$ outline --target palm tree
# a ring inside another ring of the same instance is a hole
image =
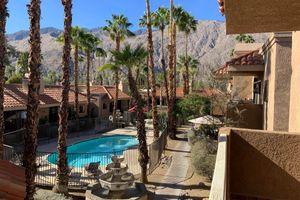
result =
[[[6,30],[6,18],[8,17],[8,13],[7,6],[8,0],[3,0],[0,4],[0,18],[1,16],[0,25],[0,159],[3,159],[3,148],[4,122],[4,89],[5,73],[5,69],[7,54],[6,56],[7,47],[5,34]]]
[[[123,15],[112,15],[112,20],[106,20],[106,21],[108,25],[103,28],[103,30],[109,33],[111,40],[115,41],[115,50],[119,51],[121,42],[122,41],[124,40],[126,36],[131,36],[135,35],[128,29],[133,25],[129,23],[128,18]],[[116,112],[118,104],[118,98],[119,72],[118,67],[116,67],[114,72],[115,80],[115,95],[113,111],[113,124],[115,124],[116,120]]]
[[[190,73],[187,74],[186,71],[187,71],[186,66],[188,66],[188,71],[192,70],[194,74],[195,69],[198,67],[199,63],[199,61],[191,56],[182,55],[180,56],[179,57],[179,61],[178,59],[177,64],[181,73],[183,77],[184,84],[185,86],[190,83],[186,83],[187,79],[186,75],[190,76],[188,78],[192,77]],[[193,89],[192,87],[191,91]]]
[[[76,120],[79,120],[79,97],[78,99],[79,94],[78,81],[78,73],[79,55],[79,50],[81,43],[82,39],[84,36],[84,30],[78,26],[74,26],[76,27],[72,27],[71,34],[72,39],[72,43],[71,43],[74,49],[74,78],[75,96],[75,114]],[[62,34],[55,40],[58,42],[64,44],[64,35]]]
[[[138,158],[141,168],[141,180],[143,183],[147,183],[147,166],[149,159],[147,146],[144,115],[143,111],[142,98],[139,92],[137,85],[136,80],[133,75],[132,69],[141,65],[145,60],[147,56],[147,51],[141,46],[143,45],[139,45],[133,50],[130,45],[126,45],[122,51],[111,51],[114,58],[114,63],[109,66],[125,66],[126,68],[123,72],[127,74],[129,85],[133,99],[134,104],[136,109],[137,121],[137,134],[139,142],[139,158]]]
[[[239,42],[244,43],[254,43],[255,42],[254,38],[250,35],[242,34],[238,34],[240,35],[236,36],[236,40]]]
[[[159,136],[158,119],[156,100],[156,83],[155,78],[154,63],[154,59],[153,55],[154,51],[153,48],[152,27],[151,16],[150,5],[149,0],[146,0],[147,20],[148,43],[148,54],[149,52],[148,59],[148,66],[150,74],[151,93],[152,105],[152,117],[153,125],[154,137],[156,140]]]
[[[40,9],[41,1],[39,0],[31,0],[28,8],[28,12],[30,20],[29,49],[29,59],[28,63],[30,71],[29,78],[28,89],[27,110],[27,114],[25,126],[26,128],[24,136],[25,145],[24,143],[23,166],[25,167],[26,189],[26,195],[25,199],[32,200],[35,192],[35,176],[37,171],[36,160],[37,139],[38,125],[39,116],[38,115],[39,99],[40,77],[41,56],[41,52],[40,21],[41,7]]]
[[[195,17],[191,16],[188,12],[182,12],[181,15],[183,16],[181,16],[179,21],[178,24],[179,31],[184,32],[185,36],[185,62],[186,60],[185,67],[185,71],[183,72],[184,82],[184,91],[183,89],[184,95],[190,94],[189,93],[189,67],[187,61],[188,63],[188,38],[191,32],[195,32],[197,29],[197,21],[193,18]]]
[[[86,31],[83,35],[80,48],[85,52],[86,60],[86,67],[87,65],[86,74],[86,78],[87,96],[88,103],[87,107],[88,113],[88,117],[92,116],[91,115],[91,103],[90,84],[90,70],[91,60],[91,56],[97,49],[98,44],[100,44],[100,40],[95,36],[94,35],[87,32]]]
[[[58,141],[58,155],[56,177],[56,182],[53,188],[53,192],[60,193],[68,196],[68,179],[69,170],[67,160],[67,144],[68,122],[69,96],[70,84],[70,61],[72,38],[72,0],[62,0],[62,4],[64,8],[64,41],[62,61],[63,78],[62,81],[62,98],[60,106],[59,115]]]
[[[99,62],[99,66],[100,66],[102,65],[101,58],[103,58],[107,57],[107,53],[104,49],[100,48],[97,48],[95,53],[95,57],[98,58]],[[100,81],[100,85],[103,85],[103,78],[101,72],[99,73]]]
[[[168,55],[168,66],[169,70],[168,71],[169,81],[168,85],[169,89],[168,88],[169,93],[168,112],[167,110],[168,120],[168,133],[170,138],[172,139],[176,139],[176,135],[174,125],[174,118],[173,113],[174,109],[175,99],[176,88],[174,83],[176,82],[175,77],[176,70],[175,65],[176,51],[175,53],[176,31],[176,23],[174,22],[173,13],[174,6],[173,5],[173,0],[170,0],[170,8],[169,29],[169,34]]]
[[[20,74],[22,78],[24,77],[25,73],[28,73],[28,64],[29,52],[27,51],[23,52],[20,52],[19,57],[18,57],[16,65],[18,69],[18,73]]]

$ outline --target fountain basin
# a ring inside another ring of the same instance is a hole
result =
[[[97,183],[90,185],[89,186],[86,192],[86,200],[102,200],[117,199],[121,199],[140,200],[147,200],[148,198],[147,190],[144,184],[143,184],[139,182],[135,182],[135,183],[124,191],[121,191],[123,194],[122,193],[122,198],[116,198],[114,194],[114,193],[109,192],[106,188],[101,187],[101,184]],[[120,193],[120,191],[117,191],[115,192]]]

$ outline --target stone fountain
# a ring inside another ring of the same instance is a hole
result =
[[[86,200],[110,199],[135,199],[140,200],[147,199],[147,191],[143,183],[135,182],[133,174],[128,172],[128,165],[123,163],[125,157],[112,156],[112,163],[107,165],[106,169],[109,171],[99,176],[99,182],[91,185],[86,192]]]

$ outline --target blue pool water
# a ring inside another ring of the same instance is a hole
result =
[[[138,140],[132,136],[117,135],[115,136],[108,136],[82,142],[70,146],[69,145],[67,149],[68,165],[72,167],[82,167],[92,162],[99,162],[103,166],[111,163],[111,155],[122,155],[124,150],[128,149],[130,147],[134,146],[138,144]],[[57,151],[48,156],[48,161],[53,164],[57,164]]]

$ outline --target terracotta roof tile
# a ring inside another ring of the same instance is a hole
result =
[[[115,86],[109,86],[93,85],[95,86],[91,86],[91,93],[95,93],[106,94],[111,98],[114,99],[115,97]],[[119,89],[118,100],[129,100],[132,98],[127,94],[125,93],[120,90]]]
[[[219,6],[220,11],[223,16],[225,15],[225,0],[218,0]]]
[[[27,103],[27,91],[21,87],[23,86],[19,84],[6,84],[4,87],[4,107],[5,109],[12,108],[25,108]],[[59,104],[61,100],[61,93],[62,87],[60,86],[45,86],[44,92],[40,95],[40,104],[43,105],[48,105]],[[70,104],[75,102],[75,94],[73,90],[70,90],[69,95],[69,100]],[[79,102],[87,102],[86,96],[82,95],[84,94],[79,94]]]
[[[259,52],[260,51],[256,50],[254,51],[253,51],[244,55],[232,59],[228,62],[222,67],[214,71],[213,74],[217,77],[228,75],[228,69],[229,65],[264,65],[265,63],[263,57],[263,55],[259,54]]]
[[[234,58],[228,62],[227,61],[227,65],[264,65],[265,63],[263,57],[263,55],[259,54],[258,50],[254,51],[253,51],[244,55],[240,56],[236,58]]]

